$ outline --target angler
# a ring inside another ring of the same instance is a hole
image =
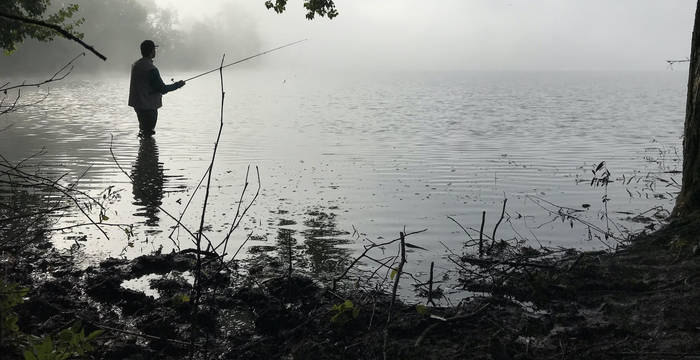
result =
[[[143,57],[135,62],[132,66],[130,84],[128,105],[134,108],[139,122],[139,137],[146,138],[150,137],[155,133],[154,129],[156,125],[158,114],[158,110],[162,105],[162,95],[180,88],[185,85],[185,81],[179,81],[172,84],[166,85],[163,81],[157,68],[153,63],[153,59],[155,58],[157,45],[151,40],[146,40],[141,43],[140,48]]]
[[[129,106],[132,106],[136,112],[139,121],[140,137],[149,137],[156,133],[154,130],[157,119],[157,109],[162,106],[162,95],[180,88],[187,82],[221,69],[232,66],[268,53],[306,41],[308,39],[302,39],[236,61],[216,68],[186,79],[167,85],[163,83],[158,70],[153,63],[153,58],[155,58],[157,45],[151,40],[146,40],[141,43],[141,52],[144,57],[135,62],[132,67],[129,97]]]

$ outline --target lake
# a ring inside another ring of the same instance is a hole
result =
[[[257,186],[255,165],[260,172],[260,194],[230,241],[230,254],[250,235],[244,249],[259,252],[276,248],[281,234],[292,236],[300,254],[306,249],[311,271],[328,265],[330,257],[359,252],[365,244],[396,238],[400,231],[428,230],[410,237],[410,242],[426,249],[409,252],[409,270],[422,277],[434,260],[438,274],[452,270],[445,246],[460,254],[466,235],[451,217],[478,237],[482,211],[486,211],[485,231],[489,236],[500,216],[504,198],[508,199],[505,217],[496,237],[543,245],[590,249],[614,247],[616,242],[589,236],[589,226],[557,216],[558,206],[576,210],[575,217],[604,229],[611,227],[604,213],[616,224],[610,229],[637,231],[650,224],[629,219],[656,206],[671,210],[682,166],[682,143],[687,71],[633,72],[531,72],[477,73],[421,72],[381,74],[273,72],[233,69],[225,72],[224,127],[214,167],[207,216],[207,237],[219,240],[227,233],[237,207],[247,167],[251,165],[250,184],[242,202],[247,205]],[[43,103],[0,117],[0,135],[0,154],[15,163],[45,148],[45,153],[25,163],[28,169],[39,169],[68,183],[79,181],[79,188],[96,196],[109,188],[108,222],[134,224],[134,236],[127,236],[120,228],[106,228],[108,239],[91,226],[54,234],[55,245],[66,248],[78,243],[88,256],[97,259],[107,256],[133,256],[159,248],[192,247],[183,230],[168,238],[174,223],[158,206],[178,217],[208,166],[219,126],[220,91],[218,74],[202,77],[165,96],[153,141],[139,141],[136,114],[127,106],[128,72],[122,78],[74,79],[56,83]],[[182,222],[197,231],[204,191],[200,188]],[[590,185],[593,170],[603,161],[611,176],[604,203],[605,187]],[[87,221],[80,214],[65,214],[56,220],[58,227]],[[135,181],[120,171],[110,155],[110,142],[118,162]],[[44,95],[40,92],[25,95],[25,101]]]

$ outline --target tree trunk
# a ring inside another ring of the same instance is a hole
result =
[[[683,166],[682,185],[673,213],[673,217],[681,217],[698,216],[700,208],[700,0],[697,4],[692,37],[687,96],[683,146]]]

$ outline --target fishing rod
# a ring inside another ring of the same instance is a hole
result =
[[[200,77],[230,66],[261,56],[265,54],[279,50],[283,48],[291,46],[309,40],[307,39],[304,39],[286,44],[269,50],[247,57],[225,65],[218,67],[200,74],[187,79],[182,81],[187,82],[193,80]]]

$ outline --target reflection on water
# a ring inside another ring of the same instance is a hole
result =
[[[155,229],[146,229],[147,233],[154,234],[162,231],[157,228],[159,219],[158,214],[159,208],[162,204],[164,183],[163,163],[159,162],[158,147],[154,138],[151,137],[147,138],[142,138],[139,145],[138,156],[132,168],[133,190],[134,200],[133,204],[137,206],[137,211],[134,215],[146,218],[145,225],[151,227]]]
[[[345,247],[349,242],[347,238],[348,233],[337,229],[335,214],[315,210],[306,213],[310,217],[303,223],[308,228],[302,231],[305,238],[305,253],[308,260],[309,269],[316,274],[336,273],[346,264],[349,254],[349,250]]]
[[[252,261],[259,262],[271,255],[276,254],[280,267],[279,271],[284,272],[289,271],[290,262],[293,271],[303,271],[312,273],[316,278],[330,280],[347,266],[350,253],[347,237],[348,233],[337,229],[336,214],[315,210],[305,211],[303,225],[298,230],[288,227],[296,225],[296,221],[285,219],[280,219],[274,246],[254,245],[250,250],[258,259]],[[303,243],[300,244],[296,237],[299,235],[303,236]]]

